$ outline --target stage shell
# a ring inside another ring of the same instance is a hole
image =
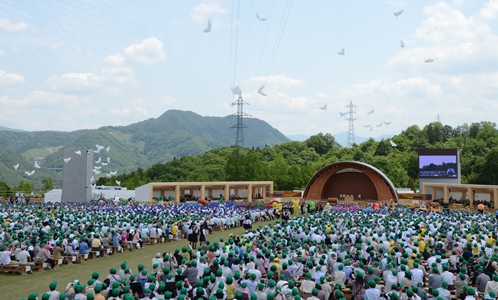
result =
[[[376,201],[389,202],[391,199],[398,200],[398,195],[394,186],[390,180],[383,172],[371,165],[365,163],[352,161],[343,161],[328,165],[319,170],[311,179],[308,183],[304,191],[303,197],[307,200],[318,200],[339,199],[341,195],[346,195],[346,202],[361,200],[362,201]]]

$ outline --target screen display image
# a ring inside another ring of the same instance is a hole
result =
[[[441,178],[457,178],[458,176],[457,169],[458,171],[457,162],[457,155],[425,155],[419,154],[419,177],[432,178],[436,177]]]

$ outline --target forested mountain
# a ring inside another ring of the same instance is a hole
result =
[[[34,182],[40,189],[42,180],[47,177],[52,178],[55,186],[60,186],[61,180],[60,170],[52,170],[63,167],[63,147],[86,147],[94,149],[96,144],[110,147],[110,151],[103,150],[98,154],[93,154],[96,161],[100,156],[104,162],[109,156],[111,163],[107,166],[103,167],[100,176],[111,171],[116,171],[120,173],[133,171],[140,167],[146,168],[158,163],[170,162],[173,158],[191,155],[198,155],[210,150],[233,145],[235,136],[235,130],[228,129],[236,120],[223,117],[211,117],[201,116],[189,111],[169,110],[159,117],[125,126],[108,126],[92,130],[81,130],[70,132],[45,131],[41,132],[24,132],[0,130],[0,180],[12,186],[16,186],[21,180]],[[262,147],[289,141],[284,135],[264,121],[257,119],[248,118],[245,123],[250,127],[245,130],[245,142],[247,146]],[[33,168],[35,159],[40,164],[40,169]],[[35,170],[35,174],[29,177],[24,173]],[[13,169],[16,164],[20,165],[17,171]]]
[[[103,177],[98,184],[113,185],[117,179],[130,189],[152,181],[201,181],[244,180],[274,180],[276,190],[302,189],[317,170],[333,162],[348,160],[360,161],[373,165],[383,171],[397,187],[409,187],[415,190],[418,189],[418,160],[417,149],[440,148],[460,148],[460,160],[463,183],[495,184],[498,174],[498,131],[494,123],[486,122],[467,124],[453,128],[435,121],[421,129],[417,126],[411,126],[392,138],[378,142],[372,139],[350,148],[341,147],[330,134],[319,133],[302,142],[294,141],[280,144],[270,147],[255,147],[247,149],[244,154],[233,148],[225,148],[209,151],[199,156],[185,156],[163,164],[157,164],[148,169],[139,168],[138,170],[109,179]],[[391,140],[396,146],[391,146]]]

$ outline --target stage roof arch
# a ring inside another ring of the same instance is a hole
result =
[[[398,195],[393,184],[385,174],[374,166],[365,163],[352,161],[343,161],[330,164],[319,170],[309,181],[304,191],[303,197],[307,200],[320,200],[332,198],[339,198],[340,195],[348,195],[355,200],[372,200],[381,201],[398,200]]]

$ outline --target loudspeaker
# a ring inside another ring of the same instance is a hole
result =
[[[63,165],[62,180],[62,189],[61,202],[90,202],[92,193],[91,181],[93,161],[93,151],[86,148],[68,147],[64,149]]]

